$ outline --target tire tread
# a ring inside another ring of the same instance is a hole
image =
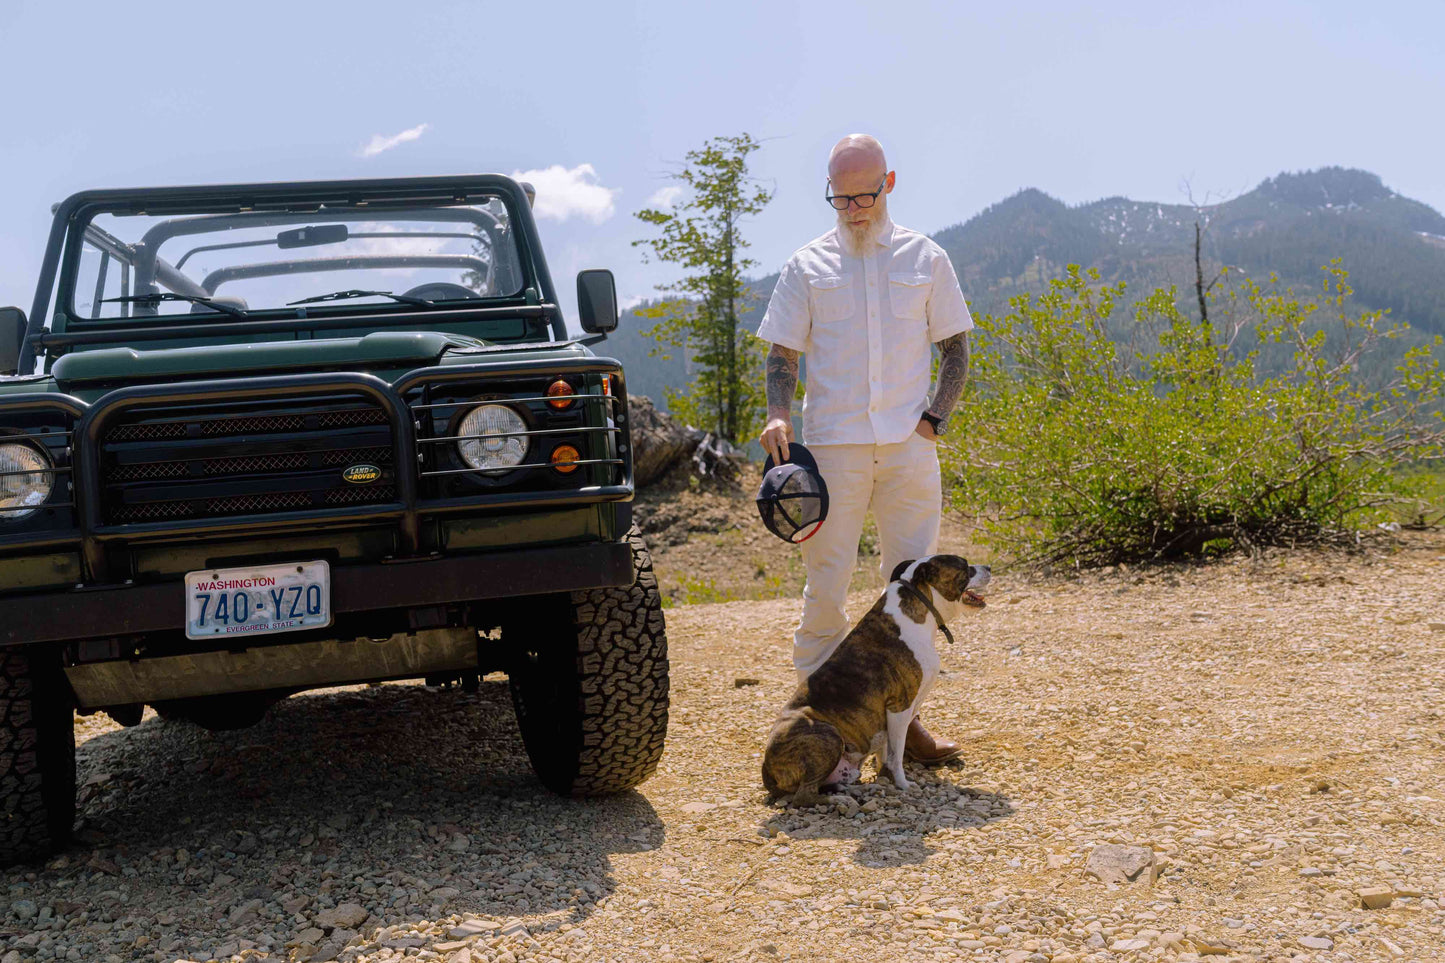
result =
[[[0,650],[0,867],[46,856],[69,841],[75,810],[74,735],[70,700],[58,670],[47,674],[37,665],[34,652],[19,648]]]
[[[570,593],[570,617],[563,628],[574,637],[572,665],[576,673],[576,724],[581,730],[562,740],[541,735],[546,728],[529,724],[528,713],[546,713],[547,705],[529,703],[527,692],[514,681],[513,695],[527,748],[535,770],[548,788],[565,795],[584,796],[613,794],[634,788],[653,774],[662,755],[668,720],[670,686],[665,621],[650,555],[640,533],[634,526],[628,533],[635,578],[630,586],[601,588]]]

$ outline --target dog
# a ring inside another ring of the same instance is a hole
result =
[[[762,779],[771,799],[791,794],[795,805],[816,803],[820,787],[851,784],[860,775],[862,763],[870,754],[880,757],[879,771],[887,771],[898,789],[909,789],[903,766],[906,729],[937,678],[941,661],[933,643],[935,629],[964,610],[982,608],[985,600],[977,593],[986,587],[991,576],[988,566],[972,566],[961,556],[940,554],[898,564],[884,593],[817,670],[800,684],[770,732],[763,755]]]

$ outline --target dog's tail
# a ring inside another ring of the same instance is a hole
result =
[[[762,763],[762,778],[764,787],[772,798],[802,791],[815,793],[835,768],[843,754],[845,746],[842,736],[832,724],[812,718],[802,712],[795,711],[787,714],[774,726],[764,751]]]

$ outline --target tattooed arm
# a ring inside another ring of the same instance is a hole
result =
[[[767,415],[765,427],[759,439],[764,449],[778,462],[788,458],[788,443],[793,440],[794,434],[791,422],[791,408],[798,381],[800,352],[773,343],[766,360],[766,381]]]
[[[934,397],[926,412],[942,421],[946,420],[954,408],[961,394],[967,378],[970,357],[967,331],[939,341],[940,360]],[[933,427],[926,421],[920,421],[920,430],[933,437]]]

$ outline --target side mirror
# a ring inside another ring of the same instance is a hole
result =
[[[577,295],[580,325],[585,332],[604,335],[616,329],[618,322],[617,301],[614,276],[610,270],[602,269],[580,271],[577,277]]]
[[[0,307],[0,375],[13,375],[17,373],[18,362],[27,328],[27,319],[23,310],[18,307]]]

